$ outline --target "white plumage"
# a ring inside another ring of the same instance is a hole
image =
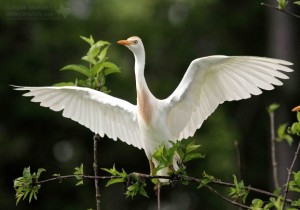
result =
[[[63,111],[63,116],[76,121],[102,136],[106,135],[115,140],[119,139],[138,148],[144,149],[149,160],[157,164],[155,160],[152,160],[152,155],[156,148],[163,143],[169,147],[169,140],[173,141],[180,140],[193,136],[197,129],[201,127],[204,120],[214,112],[218,105],[226,101],[245,99],[262,93],[261,89],[268,90],[283,84],[279,79],[289,79],[284,72],[293,72],[288,66],[293,64],[283,60],[259,57],[245,56],[210,56],[197,59],[192,61],[179,85],[169,97],[163,100],[156,99],[149,90],[144,77],[145,55],[143,44],[139,37],[131,37],[126,40],[122,40],[117,43],[127,46],[132,51],[135,57],[135,70],[137,94],[137,106],[125,101],[92,89],[72,86],[60,87],[16,87],[16,90],[29,91],[23,96],[33,96],[32,102],[40,102],[41,106],[48,107],[55,111]],[[158,174],[165,174],[167,170],[163,170]]]

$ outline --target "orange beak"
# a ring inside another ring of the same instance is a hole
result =
[[[121,40],[117,41],[117,43],[122,45],[127,46],[132,44],[132,42],[127,40]]]
[[[292,111],[300,111],[300,106],[298,106],[294,108],[293,107]]]

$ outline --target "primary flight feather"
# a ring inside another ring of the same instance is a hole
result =
[[[16,87],[16,90],[29,91],[23,96],[32,96],[32,102],[40,102],[41,106],[48,107],[55,111],[62,111],[63,116],[76,121],[102,136],[106,135],[115,140],[119,139],[122,141],[144,150],[150,163],[159,164],[154,160],[152,160],[152,156],[157,147],[164,143],[168,148],[171,141],[181,140],[193,136],[197,129],[201,127],[204,120],[214,112],[218,105],[226,101],[239,100],[249,98],[253,95],[259,95],[264,90],[272,90],[274,85],[278,86],[284,84],[278,79],[286,79],[290,78],[284,73],[294,71],[288,66],[293,64],[289,62],[277,59],[247,56],[210,56],[196,59],[192,61],[179,85],[167,99],[160,100],[153,96],[148,87],[144,77],[145,53],[142,41],[139,37],[134,36],[127,39],[118,41],[118,43],[127,47],[133,52],[135,59],[135,69],[137,100],[137,106],[126,101],[89,88],[72,86],[58,87]],[[157,173],[165,176],[168,169],[163,169]]]

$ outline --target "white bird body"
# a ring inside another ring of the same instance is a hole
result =
[[[126,40],[122,40],[117,43],[127,46],[133,53],[135,57],[135,70],[137,97],[137,106],[125,101],[92,89],[80,87],[19,87],[15,89],[30,91],[23,96],[33,96],[32,102],[41,102],[41,106],[48,107],[55,111],[63,111],[63,116],[72,119],[89,128],[94,132],[102,136],[106,135],[115,140],[119,139],[140,149],[144,149],[149,160],[157,164],[152,158],[154,151],[163,143],[168,147],[171,141],[182,140],[194,135],[197,129],[201,127],[203,122],[219,105],[226,101],[239,100],[249,98],[253,95],[261,94],[261,89],[269,90],[274,89],[273,85],[282,85],[281,81],[276,78],[289,79],[283,72],[293,72],[288,66],[293,64],[285,60],[247,56],[212,56],[200,58],[192,61],[182,80],[176,89],[168,98],[161,100],[153,96],[148,87],[144,76],[145,52],[141,39],[137,37],[131,37]],[[167,170],[162,170],[158,174],[165,175]]]

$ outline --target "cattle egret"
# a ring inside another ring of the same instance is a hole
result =
[[[106,134],[110,138],[122,141],[144,150],[150,162],[150,168],[159,164],[151,157],[156,149],[164,143],[166,147],[170,147],[170,141],[182,140],[194,135],[197,129],[201,127],[204,120],[214,112],[218,105],[224,102],[249,98],[253,95],[258,95],[262,93],[261,89],[266,90],[274,89],[273,85],[278,86],[284,84],[278,79],[289,79],[283,72],[290,72],[294,71],[286,66],[293,64],[287,61],[269,58],[248,56],[230,56],[218,55],[199,58],[192,61],[179,85],[169,97],[163,100],[158,99],[150,92],[144,76],[145,54],[143,43],[139,37],[134,36],[125,40],[121,40],[116,43],[126,46],[133,52],[135,59],[135,71],[137,98],[137,106],[126,101],[89,88],[72,86],[56,87],[16,87],[16,90],[29,91],[23,96],[33,96],[31,101],[40,102],[41,106],[57,111],[63,110],[62,115],[75,121],[85,126],[102,137]],[[157,175],[166,175],[168,168],[159,171]]]

